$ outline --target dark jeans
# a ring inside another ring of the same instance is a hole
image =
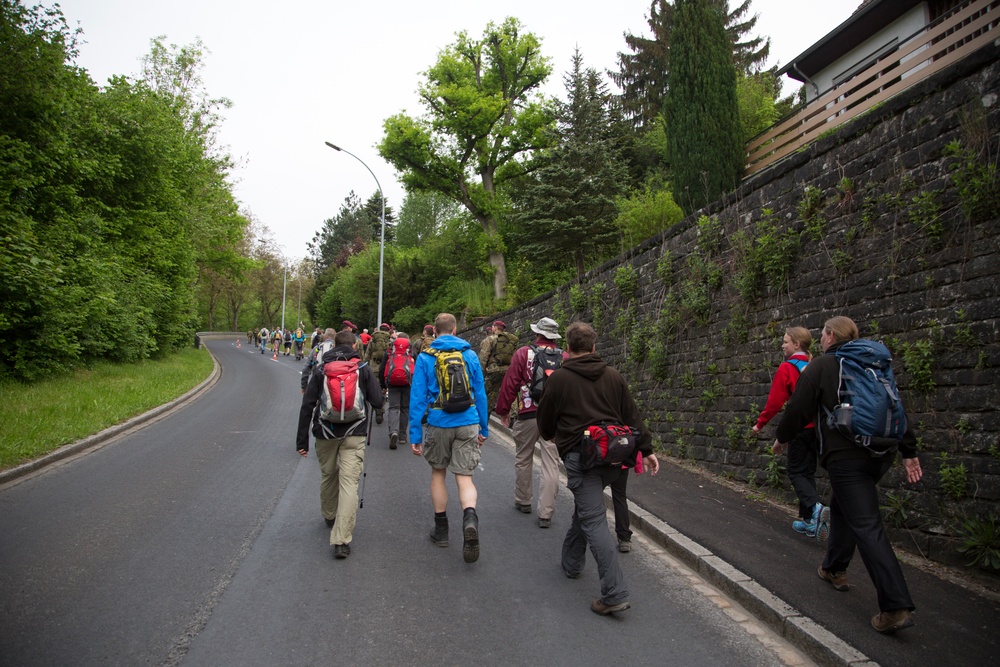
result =
[[[621,470],[619,466],[601,467],[585,470],[580,467],[579,453],[571,452],[564,459],[568,486],[574,497],[574,512],[562,548],[562,565],[567,574],[577,574],[583,570],[586,559],[586,548],[588,544],[596,561],[601,582],[601,599],[605,604],[616,605],[628,599],[628,589],[618,558],[617,547],[608,528],[604,500],[603,489],[615,481]]]
[[[880,612],[914,608],[901,568],[885,532],[879,508],[876,485],[892,464],[892,457],[862,459],[848,459],[831,462],[826,466],[832,489],[830,508],[830,532],[823,569],[833,572],[846,571],[857,548],[870,577],[876,588]]]
[[[809,428],[802,431],[789,442],[787,456],[787,473],[799,501],[799,514],[806,522],[811,521],[813,514],[813,506],[821,500],[816,490],[815,475],[817,466],[818,444],[815,428]]]
[[[629,468],[623,468],[616,480],[610,484],[614,509],[615,523],[615,532],[619,541],[630,541],[632,534],[630,527],[630,520],[626,493],[629,474]]]

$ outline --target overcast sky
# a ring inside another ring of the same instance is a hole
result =
[[[508,0],[501,2],[439,0],[363,2],[339,0],[301,0],[291,3],[257,0],[59,0],[69,24],[84,31],[78,62],[101,85],[112,75],[136,73],[153,37],[165,34],[168,44],[186,45],[200,37],[210,50],[203,76],[209,96],[230,98],[234,106],[226,112],[219,137],[238,161],[236,194],[242,205],[268,226],[289,260],[306,256],[306,243],[353,189],[364,201],[376,190],[373,176],[355,160],[324,145],[327,140],[352,152],[367,164],[382,185],[388,205],[398,212],[404,193],[393,170],[376,152],[384,119],[404,109],[412,115],[422,114],[415,92],[424,72],[461,29],[478,37],[488,22],[514,16],[542,41],[542,52],[552,60],[553,72],[544,92],[563,97],[562,78],[578,45],[587,68],[616,69],[617,53],[625,49],[623,32],[650,35],[646,21],[650,0]],[[751,11],[758,14],[757,34],[771,37],[771,64],[785,64],[850,16],[861,0],[753,0]]]

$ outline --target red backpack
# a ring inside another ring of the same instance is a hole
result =
[[[389,386],[398,387],[407,387],[411,385],[414,368],[414,359],[410,356],[405,348],[401,346],[396,346],[386,364],[385,376],[386,382]]]
[[[366,364],[359,364],[357,359],[326,362],[323,367],[324,379],[322,398],[320,405],[320,418],[328,422],[337,423],[354,423],[365,417],[365,399],[359,384],[360,368]]]

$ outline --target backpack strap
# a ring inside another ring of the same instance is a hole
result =
[[[797,369],[800,374],[803,372],[808,363],[808,361],[800,359],[788,359],[783,363],[788,363]]]

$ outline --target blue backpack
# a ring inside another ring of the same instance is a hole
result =
[[[832,411],[825,408],[827,427],[837,430],[868,450],[874,456],[880,457],[894,451],[907,430],[906,417],[891,367],[891,354],[885,346],[875,341],[861,339],[847,342],[833,352],[839,363],[839,380],[838,403]]]

